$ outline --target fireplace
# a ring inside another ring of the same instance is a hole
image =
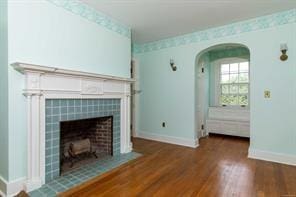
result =
[[[121,127],[120,123],[121,115],[120,111],[121,107],[121,103],[120,99],[46,99],[45,106],[45,121],[46,125],[45,132],[46,136],[45,137],[46,144],[45,145],[45,172],[46,184],[64,173],[78,167],[86,165],[96,160],[101,158],[105,155],[120,155],[121,136],[120,133]],[[89,151],[81,151],[86,154],[68,155],[70,146],[70,145],[81,144],[89,144]]]
[[[132,148],[132,144],[130,140],[130,85],[135,81],[132,79],[84,72],[59,68],[22,63],[15,63],[11,65],[18,71],[25,75],[25,86],[23,92],[27,100],[27,154],[27,176],[24,182],[26,191],[31,191],[38,188],[60,176],[60,139],[61,135],[60,130],[60,123],[63,122],[112,116],[113,118],[113,144],[112,148],[113,156],[131,152]]]
[[[92,118],[87,119],[83,119],[68,121],[61,121],[60,124],[60,175],[72,170],[86,165],[100,159],[107,155],[113,155],[113,116],[108,116],[104,117]]]

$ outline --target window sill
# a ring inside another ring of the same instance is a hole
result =
[[[241,107],[243,106],[213,106],[209,108],[213,108],[224,109],[235,110],[244,110],[249,111],[249,106]]]

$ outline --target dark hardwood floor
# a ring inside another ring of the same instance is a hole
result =
[[[195,196],[216,197],[220,196],[231,197],[241,196],[250,197],[296,196],[296,167],[269,162],[249,159],[247,157],[249,143],[247,139],[221,136],[212,136],[208,138],[200,140],[200,146],[196,149],[140,139],[133,139],[135,151],[142,153],[143,156],[92,180],[82,185],[64,193],[60,196],[75,196],[79,197],[106,196],[166,196],[170,197],[177,196]]]

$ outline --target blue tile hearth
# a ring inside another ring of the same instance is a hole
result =
[[[82,167],[75,169],[70,172],[65,173],[64,175],[54,179],[49,182],[45,184],[40,188],[29,193],[30,197],[55,197],[59,193],[63,192],[72,188],[82,183],[102,174],[115,168],[134,159],[138,158],[141,154],[135,152],[131,152],[131,153],[115,155],[116,156],[106,156],[98,161],[94,162]]]

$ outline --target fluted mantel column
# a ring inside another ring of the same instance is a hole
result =
[[[39,187],[42,185],[42,181],[40,175],[40,167],[39,163],[40,159],[40,108],[40,98],[41,94],[36,92],[27,92],[23,94],[26,96],[27,100],[27,148],[28,152],[27,161],[27,180],[26,187],[27,191],[29,191],[33,190],[37,187]]]

